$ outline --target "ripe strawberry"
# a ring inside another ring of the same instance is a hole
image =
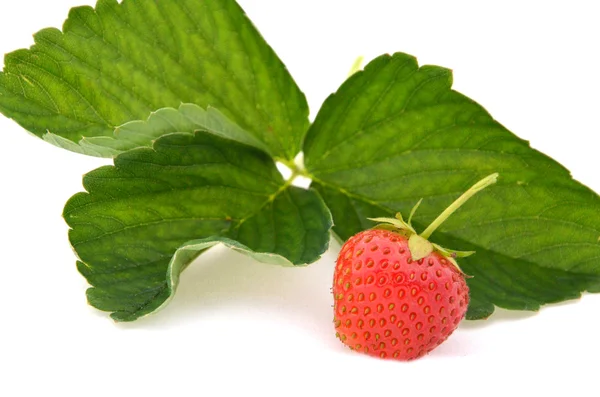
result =
[[[335,301],[335,324],[341,340],[353,349],[384,358],[412,359],[424,355],[445,340],[453,331],[465,315],[469,299],[468,288],[460,271],[439,253],[433,253],[417,261],[413,261],[406,236],[392,231],[374,229],[359,233],[348,240],[340,254],[337,262],[334,291]]]
[[[379,357],[409,360],[423,356],[446,340],[465,316],[469,301],[469,290],[463,274],[454,258],[467,256],[473,252],[450,251],[426,240],[441,223],[473,195],[496,181],[498,174],[493,174],[477,183],[450,206],[420,235],[416,233],[410,222],[420,202],[415,207],[406,223],[398,213],[396,218],[382,218],[372,219],[381,223],[375,228],[355,234],[343,246],[338,257],[334,274],[334,321],[338,338],[351,349]]]

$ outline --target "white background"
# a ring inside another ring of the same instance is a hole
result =
[[[185,272],[177,297],[165,311],[132,324],[114,324],[106,315],[86,305],[85,297],[86,281],[77,273],[61,213],[65,200],[81,189],[81,175],[108,161],[88,158],[50,146],[0,115],[0,270],[0,396],[84,396],[291,395],[436,395],[559,395],[594,394],[597,390],[597,372],[600,295],[586,295],[580,300],[546,307],[537,314],[499,311],[487,321],[462,323],[457,332],[443,345],[423,359],[409,363],[382,361],[350,353],[334,337],[329,289],[337,245],[320,261],[307,268],[288,269],[266,266],[217,248]],[[242,4],[291,71],[306,94],[314,116],[324,98],[338,87],[358,54],[370,58],[385,52],[403,51],[417,56],[421,62],[453,68],[456,88],[481,103],[504,125],[568,167],[576,179],[600,192],[599,120],[600,104],[600,26],[594,1],[535,2],[531,1],[422,1],[240,0]],[[32,44],[31,34],[45,26],[59,27],[71,6],[93,2],[80,0],[1,0],[0,5],[0,54]]]

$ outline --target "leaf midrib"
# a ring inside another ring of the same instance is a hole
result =
[[[129,230],[134,229],[150,227],[156,225],[166,223],[164,224],[190,221],[226,221],[229,219],[214,217],[183,217],[181,218],[163,218],[163,219],[146,222],[142,222],[132,225],[125,226],[119,229],[112,230],[85,240],[77,241],[72,243],[73,247],[77,248],[78,247],[104,238],[110,236]],[[86,226],[90,224],[88,223],[71,222],[70,227],[78,226]],[[235,220],[235,218],[231,218],[230,220]]]
[[[191,187],[186,187],[169,190],[160,191],[134,195],[128,195],[126,199],[129,200],[133,198],[138,199],[147,196],[155,196],[175,193],[179,191],[186,191],[207,189],[222,188],[240,191],[255,196],[270,196],[264,192],[251,191],[244,188],[225,185],[211,184],[211,185]],[[89,206],[96,205],[103,203],[109,203],[123,201],[123,196],[111,196],[109,197],[104,197],[98,200],[92,200],[84,204],[64,212],[65,217],[71,215],[76,211],[79,211]],[[93,198],[94,194],[89,192],[82,194],[87,194]]]
[[[246,215],[241,218],[237,224],[232,224],[230,231],[238,229],[249,219],[253,217],[263,210],[267,206],[273,202],[282,194],[287,191],[290,186],[292,186],[294,179],[293,175],[283,184],[280,187],[276,192],[268,196],[267,200],[259,206],[259,207],[256,211],[250,212]]]

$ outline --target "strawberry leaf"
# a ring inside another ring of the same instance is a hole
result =
[[[194,103],[203,108],[213,106],[267,147],[275,158],[290,160],[298,153],[308,122],[308,107],[305,98],[282,63],[260,35],[234,0],[181,0],[159,1],[125,0],[120,4],[115,0],[99,0],[95,8],[81,7],[72,9],[62,31],[47,28],[35,34],[35,45],[28,50],[20,50],[6,55],[4,71],[0,75],[0,111],[36,135],[67,149],[95,156],[110,156],[121,149],[111,140],[96,140],[93,148],[80,139],[105,136],[119,139],[112,135],[115,127],[130,121],[145,119],[151,112],[164,107],[177,107],[182,103]],[[97,148],[107,143],[108,150]],[[151,142],[140,142],[144,147]]]
[[[265,262],[292,265],[308,264],[318,259],[328,246],[331,216],[317,192],[292,186],[283,180],[270,157],[258,149],[205,132],[192,134],[178,133],[164,136],[155,141],[153,148],[139,148],[117,155],[114,166],[100,168],[84,176],[85,193],[80,193],[71,198],[64,209],[64,217],[71,229],[69,235],[71,243],[80,261],[77,267],[92,286],[88,291],[88,301],[99,309],[112,312],[112,317],[119,321],[130,321],[163,307],[175,291],[180,272],[205,249],[220,243]]]
[[[451,89],[452,75],[449,70],[434,66],[419,67],[414,57],[400,53],[378,57],[362,71],[353,75],[326,101],[308,132],[304,146],[305,164],[313,183],[331,209],[335,223],[334,231],[342,240],[374,224],[366,218],[391,217],[398,212],[409,213],[420,198],[425,198],[411,220],[418,233],[467,188],[484,176],[494,172],[500,172],[500,181],[473,198],[440,227],[431,240],[449,249],[476,251],[476,255],[460,259],[461,268],[474,278],[468,279],[472,298],[468,318],[488,317],[496,306],[511,309],[536,310],[543,304],[579,297],[581,291],[600,291],[600,196],[572,179],[568,171],[550,158],[536,151],[497,122],[479,104]]]

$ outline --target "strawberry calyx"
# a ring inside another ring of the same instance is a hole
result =
[[[455,258],[460,258],[467,257],[475,253],[474,251],[459,251],[446,248],[434,243],[430,242],[429,238],[438,227],[451,215],[475,194],[489,186],[497,182],[498,174],[494,173],[479,181],[464,193],[447,208],[419,235],[412,225],[412,218],[422,201],[422,199],[414,206],[410,213],[408,220],[406,222],[399,211],[394,218],[380,217],[382,218],[368,218],[379,223],[373,228],[390,230],[402,235],[408,239],[408,245],[413,260],[417,261],[429,255],[435,251],[445,257],[464,275]]]
[[[417,261],[425,257],[434,252],[437,252],[448,259],[463,275],[465,275],[454,258],[471,256],[476,251],[459,251],[446,248],[431,242],[419,235],[411,224],[403,220],[401,213],[397,213],[395,218],[368,218],[379,223],[372,229],[383,229],[397,233],[407,238],[409,247],[413,261]]]

